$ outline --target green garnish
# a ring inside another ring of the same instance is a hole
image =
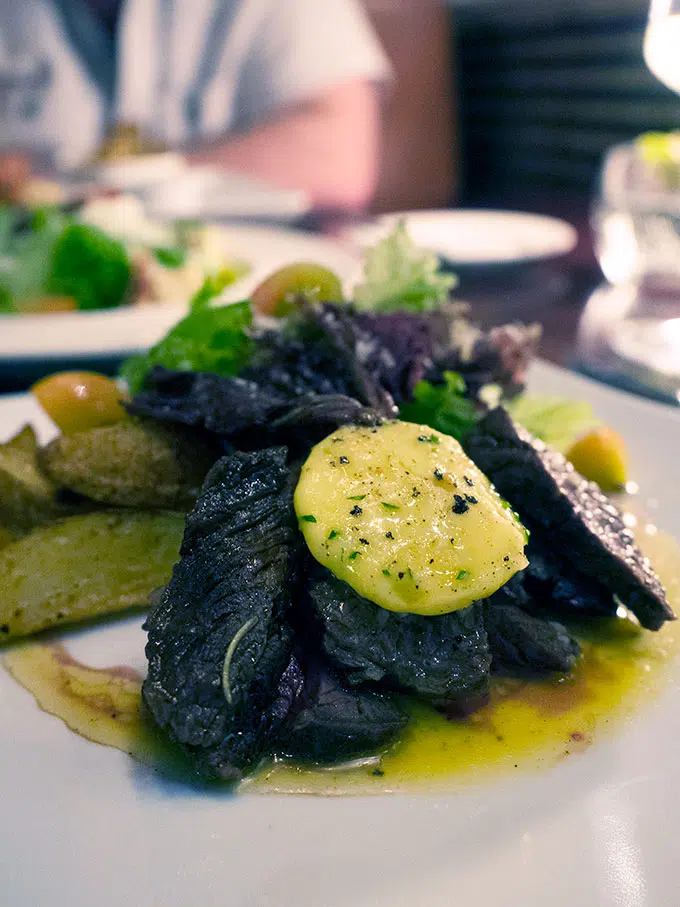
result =
[[[437,308],[447,302],[451,290],[457,285],[458,281],[454,275],[442,273],[437,256],[416,247],[408,234],[404,221],[400,221],[390,235],[365,252],[363,281],[354,291],[354,304],[360,309],[387,312],[400,310],[427,311]]]
[[[316,523],[317,521],[316,517],[311,514],[307,514],[309,515],[304,515],[299,517],[300,521],[310,523]]]
[[[535,436],[564,453],[580,437],[601,424],[595,416],[591,405],[583,401],[575,401],[548,395],[525,393],[506,403],[506,407],[515,420]]]
[[[383,502],[385,501],[381,502],[382,506],[389,511],[396,511],[400,509],[400,507],[401,506],[386,502]]]
[[[354,551],[349,555],[348,560],[352,561],[356,559],[360,554],[362,552],[358,551]]]
[[[334,529],[329,533],[328,537],[328,540],[332,540],[341,535],[340,531]]]
[[[157,364],[174,370],[211,372],[218,375],[235,376],[250,358],[251,342],[247,332],[252,322],[251,304],[246,301],[230,305],[208,306],[204,294],[205,285],[195,298],[191,312],[183,319],[155,346],[146,353],[126,359],[119,374],[125,379],[132,395],[142,388],[147,373]]]
[[[431,426],[460,441],[464,439],[477,423],[478,417],[475,407],[471,400],[465,396],[466,386],[461,376],[454,372],[444,372],[444,384],[436,385],[426,381],[421,381],[416,384],[413,394],[414,400],[400,406],[400,418],[405,421]],[[427,438],[423,435],[422,440],[431,440],[435,437]]]
[[[73,298],[79,309],[115,308],[125,301],[130,284],[132,270],[128,254],[123,244],[94,227],[79,223],[56,209],[38,209],[27,217],[26,213],[0,207],[0,257],[3,261],[0,277],[1,307],[3,311],[21,311],[22,300],[44,296],[65,296]]]
[[[456,578],[458,580],[462,580],[468,577],[469,575],[469,571],[464,569],[462,569],[458,571]]]
[[[360,495],[348,496],[348,500],[356,501],[360,501],[366,498],[366,497],[365,493]]]
[[[383,575],[387,577],[390,577],[391,575],[390,571],[386,569],[383,569],[382,572]]]
[[[159,247],[152,250],[154,255],[158,262],[168,269],[176,269],[185,265],[187,256],[187,250],[181,247]]]

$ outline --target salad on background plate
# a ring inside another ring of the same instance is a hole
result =
[[[196,293],[208,276],[218,279],[224,288],[248,273],[248,265],[229,253],[220,227],[191,222],[161,223],[148,218],[142,202],[132,194],[94,197],[70,213],[62,207],[20,208],[12,205],[0,207],[0,314],[14,315],[83,311],[133,306],[175,303]]]

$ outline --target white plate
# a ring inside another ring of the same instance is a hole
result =
[[[453,265],[480,265],[509,264],[563,255],[575,248],[578,237],[575,229],[566,222],[542,215],[506,211],[454,209],[395,213],[382,216],[367,224],[362,224],[347,231],[344,235],[345,239],[363,248],[371,245],[391,231],[398,220],[404,219],[409,233],[416,244],[435,253]]]
[[[677,780],[680,733],[680,671],[661,695],[618,732],[545,772],[473,787],[454,795],[339,798],[210,795],[165,782],[118,752],[86,742],[37,709],[31,697],[0,670],[0,779],[3,821],[0,837],[0,871],[3,907],[122,907],[438,907],[675,907],[679,903],[680,787]],[[627,436],[635,474],[658,503],[655,513],[659,525],[680,537],[680,485],[676,479],[680,432],[680,414],[593,383],[541,363],[532,369],[531,384],[542,391],[591,400],[600,415]],[[128,662],[132,650],[141,665],[143,638],[136,621],[83,634],[71,650],[99,664]],[[26,397],[0,401],[0,434],[8,435],[35,412]]]
[[[160,152],[152,154],[137,155],[110,160],[86,168],[83,174],[86,179],[94,182],[103,187],[123,191],[139,190],[178,177],[186,170],[186,164],[181,154],[174,152]]]
[[[0,316],[0,364],[30,360],[121,356],[146,348],[159,340],[186,311],[186,300],[175,304],[121,308],[112,310],[31,316]],[[348,286],[358,279],[361,268],[359,255],[329,240],[299,231],[263,227],[223,226],[225,249],[230,257],[246,261],[251,267],[249,274],[228,289],[224,298],[231,301],[245,298],[262,279],[278,268],[296,261],[311,261],[327,266]]]
[[[311,210],[311,200],[308,194],[301,190],[277,188],[242,174],[230,173],[207,167],[191,167],[171,180],[162,181],[150,187],[142,193],[149,215],[160,220],[185,219],[219,220],[232,219],[265,219],[271,222],[287,223],[303,216]]]

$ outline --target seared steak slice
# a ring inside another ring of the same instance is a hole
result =
[[[467,608],[444,615],[432,616],[391,612],[358,595],[350,586],[335,577],[324,568],[314,566],[308,587],[312,605],[322,625],[322,646],[329,660],[354,684],[377,683],[386,688],[415,694],[442,708],[457,707],[472,696],[481,702],[488,688],[490,659],[481,606],[477,603]]]
[[[390,742],[407,723],[408,717],[389,695],[364,690],[348,689],[320,661],[306,666],[304,688],[279,734],[276,748],[279,755],[319,762],[338,762],[368,753],[373,754]]]
[[[467,452],[492,481],[524,521],[541,532],[540,540],[562,561],[567,561],[582,574],[604,584],[630,608],[644,627],[655,630],[674,617],[661,583],[635,542],[632,532],[625,526],[621,513],[596,485],[582,477],[561,454],[536,439],[515,423],[502,407],[497,407],[484,418],[466,444]]]
[[[580,653],[580,647],[560,623],[530,615],[515,605],[503,603],[494,603],[493,597],[485,602],[484,617],[492,659],[492,667],[495,674],[526,674],[537,676],[558,672],[565,673],[571,669]]]
[[[286,463],[286,448],[275,448],[252,453],[238,453],[220,460],[209,473],[200,496],[187,521],[180,561],[175,567],[171,581],[146,622],[148,675],[143,687],[144,700],[158,724],[191,756],[198,771],[209,778],[236,780],[271,752],[270,742],[286,712],[286,670],[290,671],[292,635],[287,619],[294,587],[294,568],[298,539],[292,501],[294,482]]]

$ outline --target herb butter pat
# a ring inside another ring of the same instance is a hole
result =
[[[295,495],[295,506],[300,528],[313,557],[361,595],[388,610],[433,615],[456,611],[492,594],[528,563],[524,553],[527,533],[515,515],[454,439],[425,427],[393,420],[375,428],[344,426],[314,447],[303,467]]]

